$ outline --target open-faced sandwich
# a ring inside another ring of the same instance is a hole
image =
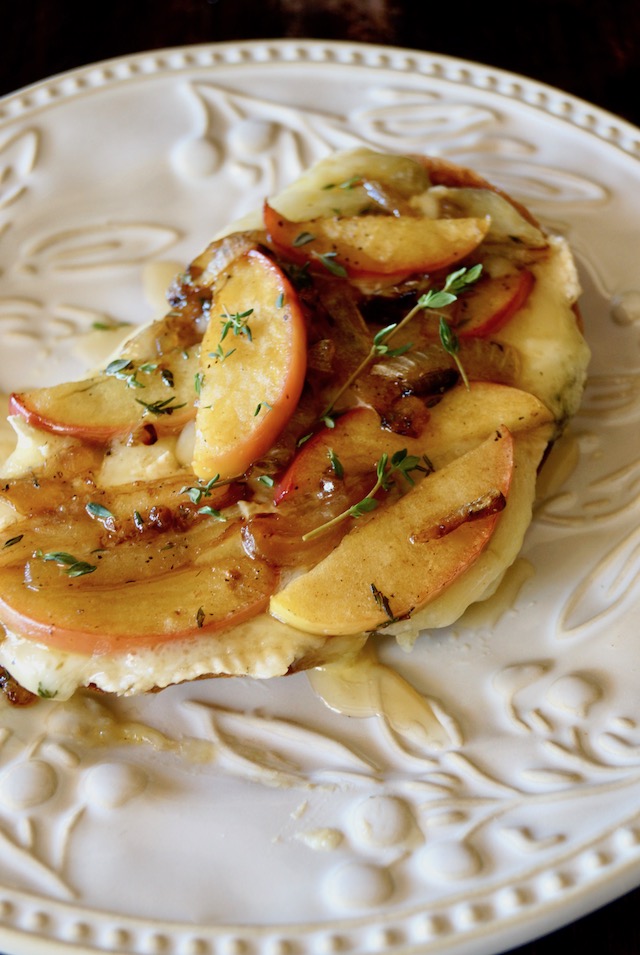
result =
[[[589,356],[577,313],[578,281],[571,253],[564,239],[547,234],[527,211],[472,172],[437,159],[411,158],[358,150],[326,158],[247,221],[212,242],[172,284],[166,317],[137,331],[103,369],[86,379],[14,394],[9,405],[18,446],[0,471],[0,543],[0,659],[5,685],[64,700],[82,685],[127,695],[210,675],[272,677],[316,666],[357,651],[372,633],[383,631],[410,645],[422,630],[449,625],[473,602],[490,596],[519,552],[532,512],[537,472],[546,451],[579,405]]]

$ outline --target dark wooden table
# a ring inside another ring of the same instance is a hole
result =
[[[540,0],[527,4],[514,4],[506,14],[502,3],[458,1],[454,4],[428,3],[424,0],[116,0],[80,5],[70,0],[19,0],[3,8],[0,95],[46,77],[91,62],[125,54],[185,44],[249,38],[288,37],[337,38],[397,45],[461,57],[530,76],[595,103],[640,126],[640,3],[636,0]],[[640,889],[581,920],[513,951],[510,955],[563,955],[570,951],[606,955],[640,955]]]

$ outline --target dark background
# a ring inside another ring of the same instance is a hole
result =
[[[66,0],[5,0],[3,6],[0,65],[0,95],[51,75],[98,60],[163,47],[237,39],[287,37],[331,38],[391,44],[460,57],[529,76],[590,101],[640,126],[640,0],[516,0],[512,3],[472,2],[439,3],[427,0],[109,0],[80,4]],[[603,955],[640,955],[640,889],[554,934],[518,948],[510,955],[564,955],[576,952]]]
[[[289,37],[337,38],[393,44],[461,57],[531,76],[599,105],[640,124],[640,3],[636,0],[518,0],[512,3],[418,0],[106,0],[81,4],[67,0],[16,0],[3,4],[0,93],[6,93],[52,74],[101,59],[162,47],[242,38]]]

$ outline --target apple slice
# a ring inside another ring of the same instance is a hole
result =
[[[276,505],[306,498],[313,500],[318,504],[325,498],[330,497],[334,486],[339,483],[345,485],[347,497],[354,497],[353,503],[358,500],[375,479],[375,464],[384,450],[390,455],[407,447],[407,438],[382,429],[378,415],[371,407],[361,406],[349,410],[337,419],[333,428],[324,427],[304,444],[276,486],[274,493],[274,501]],[[344,471],[343,477],[338,477],[331,459],[337,459]],[[353,487],[353,493],[349,494],[349,487]]]
[[[487,240],[507,244],[514,247],[523,246],[528,249],[544,249],[548,247],[548,239],[528,212],[521,206],[492,187],[486,188],[460,185],[460,187],[437,186],[421,196],[416,196],[411,202],[418,210],[426,200],[430,209],[434,196],[449,209],[455,208],[461,216],[486,216],[490,219],[491,225],[487,235]]]
[[[277,619],[308,632],[340,635],[375,630],[426,605],[442,592],[477,560],[489,541],[499,521],[501,505],[508,497],[514,467],[513,438],[507,428],[502,428],[476,448],[426,478],[390,507],[374,512],[366,523],[357,524],[330,555],[308,572],[296,578],[271,598],[270,611]]]
[[[538,399],[526,392],[498,383],[473,381],[468,388],[461,384],[448,391],[437,403],[427,410],[428,420],[417,437],[396,434],[383,428],[378,414],[372,407],[362,406],[351,409],[336,420],[334,428],[324,427],[303,445],[275,487],[274,501],[278,507],[287,502],[290,508],[306,499],[315,500],[317,504],[331,495],[332,489],[338,482],[331,459],[337,457],[345,474],[341,481],[349,488],[352,484],[355,495],[366,484],[371,485],[376,463],[384,451],[390,456],[405,448],[408,454],[426,458],[438,469],[480,444],[503,425],[514,434],[553,424],[553,415]]]
[[[273,244],[291,260],[301,265],[307,262],[330,271],[346,272],[353,278],[382,275],[395,277],[445,268],[463,259],[479,245],[489,230],[490,220],[485,218],[436,219],[425,217],[370,215],[321,218],[299,222],[288,220],[265,202],[263,213],[265,227]]]
[[[209,479],[216,475],[226,478],[244,473],[251,464],[271,447],[294,412],[303,387],[306,369],[306,334],[304,317],[297,295],[281,269],[264,253],[253,249],[235,261],[214,292],[209,325],[203,338],[200,365],[200,392],[197,411],[193,467],[198,478]]]
[[[45,431],[81,438],[93,443],[106,443],[115,437],[132,432],[143,423],[152,423],[158,434],[175,434],[195,415],[195,399],[194,380],[199,360],[199,345],[194,345],[186,350],[176,350],[161,359],[137,362],[125,357],[114,361],[101,373],[91,378],[13,394],[10,400],[10,413],[22,415],[30,425]]]
[[[455,330],[459,338],[482,337],[497,333],[510,321],[525,304],[535,284],[534,274],[528,269],[512,270],[501,276],[483,278],[453,304],[451,312],[450,324]]]
[[[79,519],[72,527],[61,527],[57,519],[26,528],[24,538],[2,552],[0,567],[0,613],[8,629],[59,650],[98,655],[160,646],[169,642],[193,638],[239,624],[266,609],[269,597],[277,585],[278,572],[264,561],[246,556],[242,547],[239,521],[227,525],[204,516],[186,531],[150,532],[146,540],[106,538],[98,524],[85,515],[84,525]]]

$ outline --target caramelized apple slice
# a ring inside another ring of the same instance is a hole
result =
[[[296,578],[271,598],[270,611],[278,619],[307,632],[338,635],[374,630],[423,607],[440,594],[475,562],[487,545],[498,523],[501,508],[508,497],[514,466],[513,437],[505,427],[474,449],[427,477],[391,506],[374,512],[366,523],[358,523],[331,554],[310,571]]]
[[[200,391],[196,420],[196,432],[193,466],[198,477],[208,479],[216,475],[226,478],[244,473],[248,467],[271,447],[295,410],[304,382],[306,367],[306,338],[304,318],[297,295],[281,269],[264,253],[254,250],[236,260],[215,290],[209,324],[202,343],[200,367]]]
[[[302,446],[275,488],[274,501],[278,507],[286,503],[290,510],[296,501],[315,500],[317,506],[332,494],[336,485],[344,485],[343,494],[350,498],[369,488],[375,475],[375,466],[382,453],[392,454],[404,449],[411,455],[420,458],[424,455],[437,470],[483,442],[503,424],[514,434],[552,425],[554,417],[538,399],[526,392],[502,384],[475,381],[468,387],[459,385],[449,391],[432,407],[426,410],[427,420],[420,434],[415,437],[393,433],[383,428],[378,413],[370,407],[362,406],[351,409],[337,419],[333,428],[324,427]],[[336,473],[335,458],[340,464],[341,477]]]
[[[145,421],[152,422],[158,434],[176,434],[195,413],[194,378],[198,367],[199,345],[194,345],[186,351],[179,349],[157,361],[136,362],[125,357],[114,361],[100,374],[85,380],[65,383],[11,395],[10,414],[19,414],[35,427],[50,432],[78,437],[94,443],[106,443],[117,436],[129,433]]]
[[[323,499],[332,495],[332,489],[337,485],[345,486],[347,497],[355,496],[352,504],[367,491],[367,485],[371,485],[376,462],[384,450],[391,454],[406,447],[406,439],[381,428],[379,415],[371,408],[362,406],[351,409],[337,419],[333,428],[324,427],[305,443],[275,488],[274,501],[277,505],[307,498],[319,504]],[[353,496],[347,492],[352,484],[354,489]]]
[[[531,249],[545,249],[548,245],[548,239],[527,211],[494,188],[477,188],[466,186],[449,188],[445,186],[437,186],[428,193],[413,198],[412,205],[419,209],[426,199],[430,204],[435,196],[449,211],[455,209],[460,216],[486,216],[490,218],[491,226],[486,240]]]
[[[191,638],[239,624],[265,609],[277,584],[278,572],[261,560],[248,557],[241,546],[240,523],[222,524],[206,517],[191,528],[145,539],[109,542],[99,532],[97,522],[77,521],[74,528],[61,528],[59,523],[25,527],[25,537],[2,554],[0,569],[0,610],[5,626],[24,636],[61,650],[97,655],[159,646],[170,641]]]
[[[322,218],[299,222],[288,220],[265,202],[263,213],[266,230],[275,246],[294,262],[349,274],[353,278],[380,275],[397,277],[445,268],[461,260],[477,247],[488,232],[490,219],[481,218],[435,219],[425,217],[370,215]]]

